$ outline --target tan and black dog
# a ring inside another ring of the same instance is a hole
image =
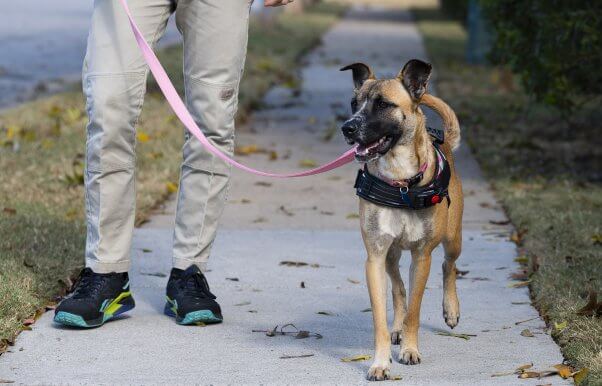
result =
[[[456,115],[446,103],[426,92],[431,72],[431,64],[415,59],[407,63],[395,79],[376,79],[370,67],[362,63],[355,63],[340,70],[352,70],[355,89],[351,104],[353,116],[341,127],[348,144],[357,144],[356,160],[366,163],[366,171],[383,181],[406,190],[411,180],[416,187],[427,186],[436,176],[438,159],[444,158],[450,173],[446,199],[429,207],[418,209],[401,209],[379,205],[364,199],[359,200],[361,232],[367,252],[366,275],[372,309],[375,335],[375,357],[366,377],[370,380],[383,380],[389,377],[392,343],[401,345],[398,361],[405,364],[418,364],[422,360],[418,348],[418,333],[421,303],[430,269],[432,251],[442,242],[445,253],[443,268],[443,316],[447,325],[452,328],[458,324],[460,314],[456,288],[456,273],[455,262],[461,253],[463,200],[461,183],[454,167],[452,153],[460,144],[460,129]],[[419,105],[428,106],[441,116],[445,127],[445,140],[436,149],[427,130],[426,119]],[[402,250],[410,250],[412,258],[410,272],[410,295],[406,306],[406,292],[398,269]],[[394,319],[391,334],[387,325],[387,273],[391,281],[394,310]],[[416,176],[421,177],[416,183]]]

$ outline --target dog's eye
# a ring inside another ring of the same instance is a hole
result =
[[[381,99],[380,99],[377,104],[380,109],[384,109],[394,107],[396,107],[396,105],[385,100]]]
[[[351,108],[353,113],[355,113],[357,109],[358,105],[358,103],[356,99],[353,99],[351,102]]]

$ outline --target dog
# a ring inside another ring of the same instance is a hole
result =
[[[443,244],[445,255],[443,266],[443,316],[446,324],[453,329],[458,324],[460,313],[456,287],[456,261],[461,252],[463,200],[461,182],[455,170],[452,152],[460,145],[460,127],[455,112],[443,101],[427,92],[432,65],[414,58],[406,63],[395,79],[377,79],[369,66],[360,62],[343,67],[341,71],[352,70],[354,93],[351,103],[352,115],[342,126],[342,132],[348,144],[357,144],[355,158],[366,165],[359,173],[357,182],[361,231],[367,254],[365,268],[373,316],[375,344],[374,360],[367,374],[367,380],[384,380],[389,378],[392,344],[400,344],[398,362],[414,366],[422,361],[418,347],[418,334],[421,303],[431,265],[431,253],[439,244]],[[434,185],[445,166],[445,181],[438,185],[438,192],[426,194],[431,201],[418,208],[392,207],[373,202],[372,197],[362,189],[367,186],[363,181],[369,178],[405,199],[412,196],[412,189],[422,192]],[[420,105],[428,106],[441,116],[445,128],[444,139],[437,144],[427,130],[426,120]],[[410,250],[412,259],[410,270],[410,295],[406,307],[406,291],[398,268],[402,250]],[[386,273],[391,280],[394,311],[394,317],[391,334],[387,325],[387,286]]]

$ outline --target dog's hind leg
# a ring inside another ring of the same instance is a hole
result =
[[[420,320],[420,311],[422,299],[430,270],[432,246],[427,249],[417,250],[412,250],[412,261],[410,269],[410,294],[408,306],[408,311],[404,322],[402,343],[399,355],[399,362],[411,365],[418,364],[421,360],[421,356],[418,350],[418,332]]]
[[[460,316],[460,311],[459,302],[456,289],[456,265],[455,263],[461,252],[461,248],[462,240],[460,231],[448,236],[443,241],[443,245],[445,254],[445,258],[442,266],[443,270],[443,317],[446,323],[450,328],[454,328],[458,324]]]
[[[399,266],[399,262],[401,255],[401,249],[392,244],[387,255],[386,266],[386,270],[390,278],[392,285],[392,291],[394,314],[391,336],[391,343],[395,345],[401,344],[403,323],[406,313],[406,293],[403,281],[400,274]]]
[[[368,258],[366,262],[366,274],[372,310],[374,327],[375,349],[374,361],[368,372],[367,380],[386,380],[389,376],[391,357],[391,342],[387,324],[387,312],[386,308],[387,292],[387,283],[385,267],[386,255],[389,246],[384,248],[376,243],[373,247],[367,244]]]

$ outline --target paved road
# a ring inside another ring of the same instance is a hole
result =
[[[0,378],[30,384],[88,383],[125,384],[362,384],[370,362],[341,363],[341,357],[372,353],[372,326],[369,303],[363,272],[365,254],[355,217],[357,202],[351,187],[357,165],[351,165],[325,175],[294,181],[266,181],[236,172],[221,231],[216,242],[208,278],[224,309],[225,323],[208,327],[180,327],[162,314],[164,289],[169,263],[173,203],[169,203],[144,228],[136,230],[132,284],[138,306],[129,316],[95,330],[73,331],[54,326],[48,313],[29,330],[20,335],[12,351],[0,357]],[[509,289],[507,276],[516,266],[514,245],[507,241],[511,228],[490,225],[488,221],[505,219],[466,146],[456,154],[466,193],[464,249],[458,265],[469,274],[457,282],[463,318],[454,332],[476,334],[470,341],[435,334],[440,330],[448,331],[441,316],[441,250],[436,251],[423,305],[420,340],[423,363],[417,367],[393,363],[392,374],[402,376],[404,385],[540,384],[538,380],[518,380],[513,376],[491,378],[492,373],[508,371],[529,362],[542,369],[562,361],[561,355],[529,302],[527,289]],[[272,108],[259,113],[251,123],[251,132],[239,135],[238,144],[259,144],[285,158],[275,164],[263,153],[244,158],[247,163],[271,170],[294,170],[302,158],[325,162],[346,148],[337,131],[331,141],[323,141],[336,111],[346,109],[351,89],[350,74],[337,72],[341,64],[361,60],[373,64],[379,74],[395,74],[410,57],[425,57],[421,39],[406,11],[358,7],[324,37],[324,43],[305,58],[302,95],[295,97],[285,90],[275,89],[265,99]],[[252,329],[267,329],[293,322],[298,328],[322,334],[323,338],[294,339],[288,336],[268,337]],[[320,268],[280,266],[285,259],[320,264]],[[400,263],[406,282],[409,263],[407,252]],[[307,358],[281,359],[285,355],[313,354]],[[536,335],[530,339],[519,334],[527,327]],[[544,382],[562,383],[559,377]],[[517,326],[514,322],[537,318]],[[319,315],[322,310],[333,315]]]

